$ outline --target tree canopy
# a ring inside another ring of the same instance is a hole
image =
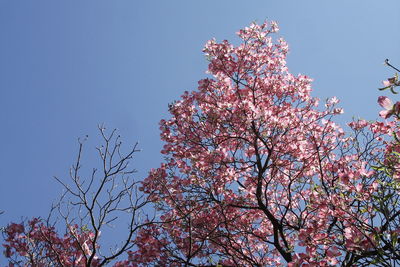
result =
[[[377,102],[385,109],[379,113],[383,121],[354,120],[342,128],[334,119],[343,112],[336,97],[331,98],[320,104],[320,100],[311,96],[311,79],[304,75],[292,75],[285,64],[288,46],[282,38],[273,38],[279,27],[275,22],[255,23],[237,32],[241,42],[236,47],[227,41],[210,40],[203,50],[209,62],[208,70],[210,77],[199,81],[197,90],[184,93],[179,100],[169,105],[170,118],[160,122],[161,138],[165,143],[162,154],[166,157],[160,167],[152,170],[140,184],[139,192],[132,193],[137,182],[129,182],[131,178],[115,181],[116,175],[124,175],[125,162],[132,155],[122,156],[117,153],[119,146],[99,153],[107,171],[94,192],[107,192],[107,201],[100,213],[93,212],[97,199],[87,198],[89,194],[77,176],[72,176],[77,191],[69,191],[87,211],[88,224],[73,224],[66,220],[66,234],[63,238],[46,222],[34,218],[26,224],[10,224],[5,231],[5,254],[14,264],[49,264],[68,266],[99,266],[111,262],[118,266],[287,266],[393,266],[400,263],[399,155],[400,151],[399,131],[400,105],[383,96]],[[99,255],[98,230],[106,221],[98,221],[112,211],[119,210],[122,196],[128,196],[129,206],[122,209],[132,214],[127,242],[112,256]],[[136,212],[150,203],[157,215],[138,221]],[[400,84],[397,75],[384,82],[382,90],[389,89],[394,93]],[[129,254],[123,262],[115,260],[125,252]],[[115,155],[120,155],[115,163],[107,161]],[[118,183],[124,185],[121,191],[113,190]],[[105,183],[111,183],[111,190],[102,188]],[[106,146],[111,141],[105,136]],[[386,60],[387,65],[397,70]]]

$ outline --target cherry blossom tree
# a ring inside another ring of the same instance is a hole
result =
[[[47,219],[34,218],[20,223],[11,223],[3,230],[5,255],[11,266],[107,266],[112,262],[116,266],[126,266],[130,263],[126,260],[116,261],[122,257],[129,259],[130,251],[136,245],[132,241],[139,229],[152,222],[152,218],[143,213],[143,208],[149,203],[148,198],[151,194],[145,196],[137,190],[138,181],[131,176],[135,171],[130,165],[130,161],[138,150],[136,144],[128,151],[123,150],[121,139],[115,130],[108,134],[104,127],[99,127],[103,145],[97,148],[101,168],[92,170],[87,177],[83,174],[81,161],[85,140],[79,140],[79,150],[76,162],[71,168],[69,181],[55,177],[64,188],[64,192],[57,204],[53,206],[50,214]],[[122,229],[125,234],[122,240],[116,243],[107,250],[101,249],[100,237],[108,232],[107,239],[112,240],[109,227]],[[64,229],[64,234],[59,234],[59,229]]]
[[[235,46],[225,40],[219,43],[212,39],[206,44],[204,51],[209,61],[208,71],[213,77],[200,80],[198,90],[184,93],[180,100],[170,105],[171,119],[160,121],[161,137],[165,144],[162,152],[165,156],[165,162],[144,180],[142,190],[147,193],[157,192],[150,197],[162,219],[170,222],[150,226],[140,232],[137,241],[139,245],[131,258],[142,266],[214,266],[218,263],[224,266],[365,266],[369,265],[392,266],[400,263],[398,235],[400,231],[399,220],[398,142],[393,142],[393,136],[397,137],[397,119],[382,122],[352,121],[347,133],[333,121],[334,117],[342,112],[335,97],[327,100],[322,108],[318,106],[319,100],[311,96],[311,79],[305,76],[291,74],[286,65],[287,45],[283,39],[273,39],[273,35],[278,29],[277,23],[254,24],[238,32],[242,44]],[[398,112],[397,106],[380,97],[379,103],[386,109],[381,115],[386,118]],[[396,85],[398,81],[389,79],[384,85],[389,88]]]

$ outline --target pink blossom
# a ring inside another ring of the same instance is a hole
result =
[[[383,118],[387,119],[388,118],[396,112],[398,112],[400,105],[397,101],[396,105],[393,105],[392,101],[387,97],[385,96],[380,96],[378,99],[378,101],[379,105],[385,109],[385,110],[380,111],[379,115]]]
[[[384,87],[388,87],[394,84],[392,83],[388,80],[384,80],[383,82],[382,80],[382,85],[383,83]]]
[[[162,151],[166,160],[159,168],[152,171],[143,183],[143,191],[157,193],[153,200],[162,213],[162,219],[171,223],[143,230],[137,237],[138,250],[134,257],[144,265],[167,265],[168,260],[205,262],[206,258],[226,255],[228,261],[240,266],[267,265],[285,257],[284,251],[291,255],[298,266],[325,266],[338,263],[340,255],[346,255],[346,251],[333,245],[349,237],[360,237],[363,233],[349,228],[343,233],[332,219],[351,224],[362,220],[359,214],[347,205],[370,197],[370,183],[365,183],[365,179],[372,178],[374,174],[355,151],[348,149],[354,147],[352,137],[345,137],[344,131],[331,118],[344,112],[338,105],[339,100],[335,97],[327,101],[325,108],[318,108],[318,99],[311,97],[311,79],[303,75],[291,75],[286,65],[287,43],[282,40],[274,40],[271,35],[277,28],[273,23],[269,29],[267,24],[254,24],[237,32],[243,43],[235,47],[227,41],[218,42],[214,39],[206,43],[204,50],[209,60],[208,73],[213,77],[200,81],[197,90],[186,92],[170,110],[170,119],[162,121],[161,136],[165,144]],[[386,124],[371,124],[364,120],[352,123],[353,129],[360,131],[374,129],[377,135],[382,131],[388,134],[391,128]],[[275,237],[276,225],[283,221],[281,234]],[[286,243],[287,247],[278,251],[274,245]],[[347,247],[357,250],[363,240]],[[194,255],[186,256],[199,247],[203,248]],[[307,252],[295,254],[290,248]],[[343,155],[339,151],[350,151]],[[251,258],[251,264],[245,258]]]
[[[380,96],[378,99],[378,101],[379,105],[387,110],[389,110],[393,108],[393,104],[391,100],[388,97],[384,96]]]
[[[392,120],[370,122],[359,120],[349,123],[352,132],[346,133],[333,119],[344,111],[335,105],[340,101],[335,97],[327,101],[325,107],[318,107],[318,100],[312,96],[311,79],[304,75],[291,75],[286,64],[288,45],[283,39],[272,38],[279,27],[274,22],[260,24],[254,23],[238,32],[241,43],[235,46],[226,40],[219,42],[213,39],[205,43],[204,52],[209,61],[208,72],[212,77],[199,81],[197,89],[185,92],[177,102],[169,106],[170,117],[160,122],[161,139],[165,142],[162,151],[165,160],[158,168],[152,169],[139,187],[154,205],[157,222],[141,228],[133,238],[134,245],[125,260],[118,262],[113,266],[210,266],[210,258],[228,266],[307,266],[358,265],[345,262],[366,252],[390,247],[391,242],[379,240],[398,233],[397,221],[386,230],[375,226],[378,219],[387,220],[387,210],[379,211],[384,193],[398,192],[396,181],[400,176],[399,143],[391,138],[398,133],[398,116],[393,116]],[[5,255],[9,258],[26,259],[35,254],[35,266],[47,266],[57,260],[64,266],[86,266],[85,258],[94,253],[94,267],[100,260],[94,233],[76,225],[66,226],[66,235],[60,236],[53,227],[49,227],[37,218],[25,224],[11,224],[6,228]],[[384,109],[379,114],[386,119],[400,111],[400,103],[393,104],[389,98],[382,96],[377,101]],[[393,84],[390,79],[385,85]],[[397,208],[390,202],[389,207]]]

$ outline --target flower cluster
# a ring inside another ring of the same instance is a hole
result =
[[[323,110],[318,108],[318,99],[311,97],[311,79],[303,75],[292,75],[286,65],[287,44],[281,39],[274,41],[271,35],[278,29],[274,24],[265,23],[260,25],[254,24],[237,32],[243,43],[236,47],[226,40],[220,43],[213,39],[206,44],[204,51],[210,61],[208,71],[213,77],[199,81],[198,90],[184,93],[180,100],[170,105],[171,119],[160,121],[161,137],[165,142],[162,152],[167,160],[158,169],[154,169],[144,181],[142,189],[146,192],[158,192],[153,200],[166,224],[157,228],[170,249],[158,253],[170,253],[163,264],[181,263],[198,262],[210,265],[210,259],[217,259],[226,265],[280,266],[286,262],[296,266],[321,266],[336,265],[341,262],[351,265],[365,259],[361,257],[350,259],[348,255],[358,255],[366,251],[372,255],[380,250],[376,237],[382,235],[383,230],[372,226],[377,213],[375,204],[381,185],[373,165],[378,163],[385,150],[384,144],[395,128],[393,123],[369,122],[362,120],[350,123],[355,135],[347,135],[332,119],[344,111],[337,107],[338,99],[334,98],[327,101]],[[387,118],[397,112],[397,107],[381,97],[380,102],[387,110],[381,115]],[[146,247],[147,243],[139,243],[139,247]],[[148,264],[152,259],[147,257],[144,261]],[[363,148],[360,144],[371,144]]]
[[[279,28],[275,22],[259,24],[254,23],[238,32],[242,44],[235,46],[227,41],[218,42],[213,39],[206,43],[204,52],[209,60],[208,73],[212,76],[200,81],[197,90],[184,93],[179,100],[169,106],[170,119],[160,121],[161,138],[165,143],[161,153],[166,157],[160,168],[152,169],[139,188],[148,195],[158,215],[157,220],[143,224],[134,239],[135,251],[128,251],[128,260],[117,262],[114,266],[319,266],[359,266],[400,264],[400,220],[399,192],[400,148],[399,134],[400,102],[393,104],[388,97],[379,97],[378,102],[384,109],[379,115],[387,120],[371,122],[359,120],[349,123],[350,132],[346,133],[333,119],[344,111],[337,106],[340,101],[335,97],[327,100],[323,107],[319,107],[319,100],[311,96],[311,79],[304,75],[293,75],[285,64],[288,46],[284,40],[272,38]],[[97,246],[92,233],[79,226],[69,226],[63,238],[36,218],[27,224],[10,224],[6,231],[5,255],[12,263],[19,264],[18,258],[25,257],[33,266],[48,266],[54,262],[68,266],[88,266],[88,257],[92,259],[91,266],[98,264]],[[400,86],[396,75],[384,83],[385,89]]]
[[[65,234],[61,237],[54,227],[48,225],[38,218],[34,218],[25,223],[12,223],[7,226],[4,231],[4,255],[9,261],[9,266],[35,266],[39,267],[56,266],[87,266],[90,260],[90,266],[100,266],[101,260],[98,254],[99,245],[94,239],[94,233],[86,229],[77,225],[69,225]],[[131,252],[128,252],[128,260],[116,262],[113,266],[130,266],[134,267]]]
[[[85,266],[87,257],[91,256],[93,245],[92,241],[94,236],[91,232],[80,229],[77,225],[70,226],[68,232],[63,236],[59,236],[54,227],[46,226],[39,218],[32,218],[26,225],[22,223],[18,224],[12,223],[5,230],[5,239],[6,243],[3,245],[5,249],[4,255],[14,264],[19,264],[19,257],[29,258],[29,262],[35,266],[49,266],[55,263],[65,266]],[[95,267],[98,262],[95,256],[92,263]]]

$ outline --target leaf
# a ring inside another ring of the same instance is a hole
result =
[[[378,90],[382,91],[390,88],[391,87],[393,86],[386,86],[388,87],[378,88]]]
[[[372,169],[378,171],[384,171],[385,169],[385,167],[383,166],[371,166]]]
[[[394,91],[394,86],[390,86],[392,87],[390,89],[393,94],[398,94],[398,92]]]

